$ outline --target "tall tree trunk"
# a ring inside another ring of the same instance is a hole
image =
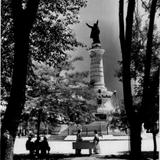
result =
[[[20,118],[22,111],[24,107],[25,99],[25,91],[27,72],[28,63],[29,47],[29,36],[35,16],[37,11],[39,0],[34,1],[30,0],[27,3],[27,9],[23,10],[22,7],[22,1],[16,0],[12,0],[12,1],[11,5],[14,25],[14,34],[15,44],[14,53],[15,51],[14,58],[14,66],[12,80],[12,85],[11,89],[10,96],[2,124],[1,147],[2,148],[1,152],[1,156],[2,160],[12,160],[13,158],[13,149],[16,136]]]
[[[131,124],[130,129],[130,159],[135,160],[140,160],[141,158],[141,123],[140,118],[135,116],[135,120],[134,120],[131,122],[129,123]]]
[[[132,114],[134,113],[134,109],[132,103],[131,83],[130,68],[131,47],[132,36],[132,32],[133,16],[135,6],[135,2],[134,0],[130,0],[128,6],[127,16],[126,21],[126,35],[124,32],[125,28],[124,30],[123,10],[124,0],[120,0],[119,3],[120,3],[119,8],[119,20],[120,36],[120,40],[122,55],[122,65],[123,63],[122,72],[123,87],[124,97],[124,101],[125,107],[129,120],[129,122],[132,118]]]
[[[122,60],[123,68],[122,73],[123,81],[124,101],[126,111],[130,125],[130,137],[131,155],[131,159],[140,159],[141,155],[140,156],[141,150],[141,124],[142,122],[140,117],[136,114],[133,106],[131,90],[131,85],[130,68],[130,64],[131,46],[132,34],[133,16],[135,5],[135,1],[129,0],[128,1],[128,6],[126,22],[126,34],[124,34],[125,28],[124,30],[123,10],[123,6],[124,0],[120,0],[119,3],[119,14],[120,40],[122,55]],[[152,2],[150,14],[150,18],[149,29],[147,38],[148,38],[147,44],[146,57],[145,67],[144,82],[143,96],[142,107],[141,111],[139,115],[144,115],[143,119],[147,118],[149,113],[150,112],[146,112],[146,114],[144,114],[145,109],[146,111],[146,106],[152,107],[150,106],[152,105],[148,105],[150,100],[149,95],[149,83],[151,63],[152,48],[153,30],[155,12],[157,0],[152,0]]]
[[[124,94],[124,100],[126,108],[126,113],[127,111],[128,118],[130,125],[130,153],[131,159],[136,160],[134,159],[138,160],[141,159],[141,121],[140,123],[138,112],[137,114],[133,105],[132,95],[131,86],[131,74],[130,70],[131,58],[131,53],[132,37],[133,19],[133,17],[135,9],[135,0],[129,0],[128,5],[127,15],[126,20],[126,29],[125,46],[123,56],[122,54],[123,60],[123,76]],[[135,119],[136,117],[136,121],[135,123]]]
[[[125,39],[124,34],[125,36],[124,31],[124,0],[119,0],[119,36],[121,48],[122,54],[124,51],[124,47],[125,49],[124,42],[125,44]]]
[[[3,159],[11,159],[13,150],[11,150],[9,149],[13,148],[14,142],[16,135],[19,122],[22,111],[25,101],[25,87],[27,71],[28,51],[28,40],[26,30],[25,32],[24,27],[25,26],[21,25],[21,28],[16,26],[15,37],[15,50],[14,63],[14,67],[12,81],[12,87],[10,97],[2,125],[2,151],[2,155],[4,155]],[[7,137],[3,137],[7,132],[8,136],[8,140]],[[9,141],[7,144],[5,140],[7,140]],[[6,155],[6,154],[8,154],[7,158]],[[22,24],[24,23],[22,20]],[[19,32],[18,34],[16,33]]]
[[[143,111],[143,122],[146,123],[148,122],[148,116],[149,118],[152,111],[153,110],[149,107],[154,107],[155,104],[152,104],[157,102],[152,102],[153,97],[149,97],[155,95],[150,93],[151,89],[149,88],[153,87],[149,85],[151,85],[150,74],[151,76],[151,65],[153,50],[152,52],[153,40],[153,36],[154,24],[156,9],[157,4],[157,0],[152,0],[152,2],[150,12],[150,17],[149,28],[147,38],[147,44],[146,53],[145,66],[144,77],[143,90],[143,94],[142,105],[141,114]],[[156,135],[153,131],[153,140],[154,148],[153,155],[153,159],[156,159],[156,152],[157,148],[156,139]]]
[[[153,132],[152,134],[153,136],[153,144],[154,148],[153,153],[153,160],[156,160],[157,148],[156,134],[156,133]]]
[[[153,37],[154,21],[155,17],[156,9],[157,0],[152,0],[152,2],[150,12],[150,17],[149,28],[147,38],[147,43],[146,54],[145,65],[144,63],[145,67],[144,75],[143,92],[142,107],[141,111],[143,116],[143,120],[147,119],[150,113],[150,109],[147,107],[152,107],[150,100],[150,79],[151,65],[151,61],[153,52],[152,51],[153,41]]]
[[[40,129],[41,121],[41,117],[42,109],[39,109],[38,111],[37,124],[37,137],[40,137]]]
[[[130,137],[131,159],[137,160],[141,158],[141,123],[139,119],[139,117],[135,111],[133,104],[131,88],[131,74],[130,70],[131,54],[132,36],[133,16],[135,8],[135,0],[130,0],[128,1],[128,5],[126,21],[126,29],[124,29],[124,13],[123,9],[124,5],[124,0],[120,0],[119,3],[119,18],[120,38],[120,42],[122,54],[122,65],[123,63],[122,72],[123,84],[124,102],[126,111],[128,119],[130,126]],[[135,120],[136,118],[136,122]]]

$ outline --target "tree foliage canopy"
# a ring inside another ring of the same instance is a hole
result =
[[[81,1],[73,0],[68,1],[64,0],[56,1],[58,0],[48,0],[46,1],[40,1],[36,18],[36,22],[34,24],[30,34],[30,49],[29,53],[30,57],[29,62],[30,66],[28,67],[29,75],[33,73],[33,60],[35,61],[42,62],[51,66],[61,69],[64,63],[67,63],[68,58],[67,52],[74,50],[74,48],[79,46],[83,47],[85,45],[80,42],[78,42],[72,29],[72,25],[79,23],[79,12],[82,7],[86,7],[86,0],[79,0]],[[4,98],[8,97],[10,89],[12,72],[13,68],[13,49],[14,45],[13,32],[13,21],[10,6],[10,2],[7,0],[2,2],[2,97]],[[22,1],[22,8],[25,12],[27,1]]]
[[[60,123],[67,124],[71,122],[76,124],[83,123],[88,123],[94,119],[93,115],[92,115],[90,107],[92,108],[95,107],[91,105],[87,102],[95,97],[89,89],[88,84],[88,72],[65,73],[61,72],[58,77],[56,72],[54,68],[43,64],[36,63],[34,71],[36,77],[34,82],[31,86],[27,86],[28,90],[26,95],[27,99],[24,110],[22,116],[22,123],[25,123],[26,121],[30,122],[30,126],[37,123],[37,119],[40,109],[41,111],[41,121],[46,124],[52,125],[56,125]]]

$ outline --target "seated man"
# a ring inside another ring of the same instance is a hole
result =
[[[76,142],[81,142],[82,140],[81,134],[81,130],[79,129],[77,133],[77,137]],[[80,155],[81,153],[81,149],[76,149],[76,154]]]
[[[48,143],[47,139],[44,135],[42,142],[41,141],[40,151],[41,149],[41,154],[44,158],[48,153],[49,155],[50,147]]]
[[[40,140],[40,136],[39,138],[38,136],[34,143],[35,149],[35,153],[37,158],[38,157],[40,153],[40,142],[41,144]]]
[[[32,138],[33,137],[29,136],[27,141],[26,142],[26,150],[29,150],[30,156],[33,156],[34,154],[34,142],[32,142]]]

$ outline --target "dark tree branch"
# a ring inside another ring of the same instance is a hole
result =
[[[120,43],[122,52],[124,52],[124,40],[125,42],[124,37],[124,7],[123,9],[124,5],[124,0],[120,0],[119,3],[119,28],[120,32],[119,30]]]
[[[147,10],[149,10],[149,8],[143,0],[141,0],[142,4],[145,8]]]

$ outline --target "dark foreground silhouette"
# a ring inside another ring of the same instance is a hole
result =
[[[66,160],[70,160],[74,159],[78,155],[72,154],[50,154],[46,157],[40,158],[35,158],[32,160],[64,160],[62,159]],[[107,155],[103,156],[99,155],[92,155],[92,157],[96,157],[97,160],[109,160],[107,159],[113,160],[111,159],[116,160],[127,160],[131,159],[129,157],[129,153],[127,152],[124,152],[120,153],[120,155]],[[28,154],[21,154],[17,155],[14,155],[14,160],[31,160],[31,159]],[[153,152],[142,152],[142,158],[143,156],[142,160],[153,160]],[[87,155],[89,154],[83,154],[82,156],[78,156],[79,157],[81,157],[80,160],[84,160],[84,156],[86,160],[87,160],[87,157],[91,157]],[[154,160],[158,160],[159,156],[159,155],[158,151]]]

